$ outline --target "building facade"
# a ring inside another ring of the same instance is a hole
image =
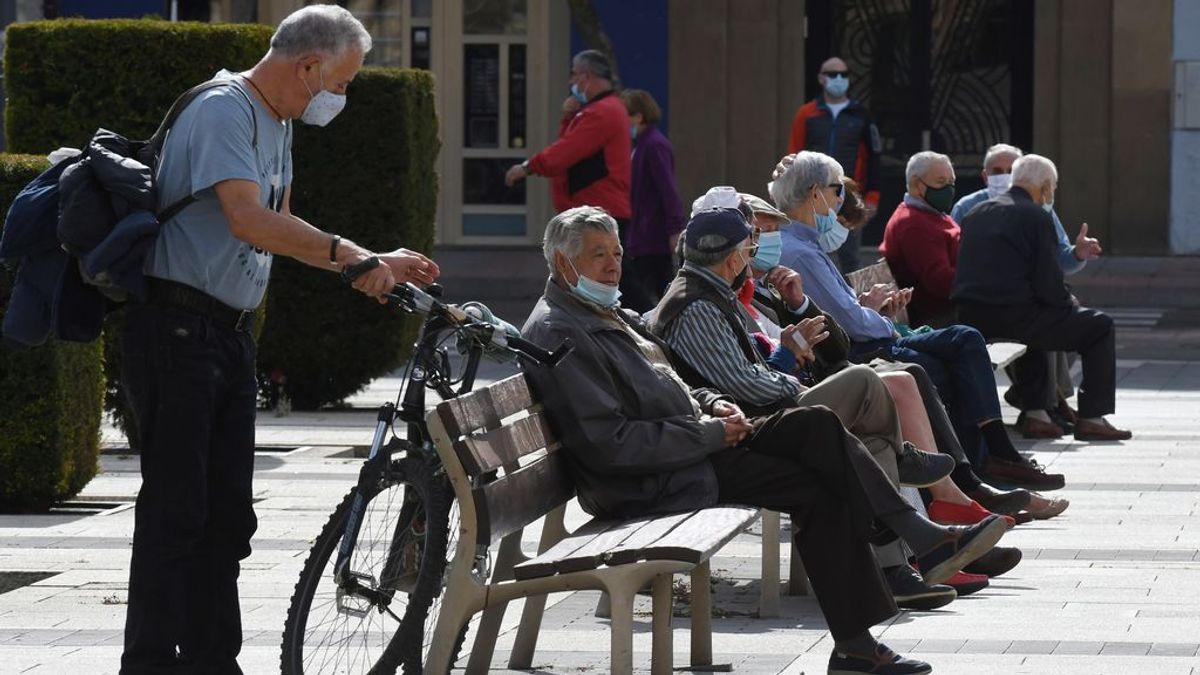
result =
[[[664,126],[675,148],[680,193],[686,203],[711,185],[727,184],[762,195],[773,165],[785,149],[795,109],[817,94],[816,70],[827,55],[843,56],[851,71],[851,95],[868,103],[881,130],[883,203],[866,241],[877,241],[884,220],[904,192],[903,167],[911,153],[926,148],[948,153],[956,164],[959,194],[979,188],[982,153],[994,142],[1009,142],[1054,159],[1061,170],[1057,207],[1071,235],[1085,222],[1111,255],[1200,254],[1200,3],[1176,0],[592,0],[601,26],[613,42],[623,85],[651,90],[665,111]],[[438,239],[443,248],[532,250],[552,212],[547,183],[537,178],[511,189],[503,186],[503,170],[554,141],[572,53],[587,46],[573,28],[568,0],[342,0],[367,26],[377,42],[368,63],[429,69],[435,74],[442,139]],[[207,7],[209,21],[255,20],[272,25],[303,4],[303,0],[212,0]],[[89,15],[157,4],[169,15],[172,3],[159,0],[88,0]]]

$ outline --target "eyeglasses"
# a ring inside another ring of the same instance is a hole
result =
[[[839,77],[844,78],[848,77],[848,71],[823,71],[820,73],[828,78],[835,78]]]

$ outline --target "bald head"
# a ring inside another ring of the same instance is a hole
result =
[[[824,91],[826,101],[832,103],[838,103],[846,100],[849,86],[848,67],[843,60],[837,57],[831,57],[822,63],[818,79]]]
[[[822,72],[829,70],[846,71],[847,67],[846,63],[841,59],[837,57],[831,57],[822,63],[821,68]]]

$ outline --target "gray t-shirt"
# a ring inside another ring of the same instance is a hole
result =
[[[268,281],[272,255],[233,237],[213,186],[230,178],[253,181],[259,185],[261,204],[273,209],[292,179],[290,124],[274,120],[264,105],[249,90],[245,80],[223,69],[213,79],[233,79],[235,84],[206,91],[184,109],[166,138],[157,173],[158,207],[160,211],[191,194],[198,199],[164,224],[143,268],[147,275],[183,283],[200,289],[235,309],[252,309],[261,302]],[[251,114],[257,117],[257,149],[253,146],[254,125]]]

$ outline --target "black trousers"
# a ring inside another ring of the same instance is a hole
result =
[[[633,280],[639,284],[642,290],[655,305],[661,298],[663,293],[675,276],[675,271],[671,254],[652,254],[629,258],[629,271],[632,275]]]
[[[710,459],[717,474],[721,502],[746,504],[789,513],[793,524],[793,535],[824,616],[835,639],[850,639],[898,612],[870,545],[876,517],[913,509],[901,497],[865,447],[843,427],[835,413],[821,406],[786,409],[765,417],[752,418],[753,428],[744,445],[715,453]]]
[[[970,492],[980,487],[982,480],[974,473],[972,464],[966,453],[953,424],[940,398],[936,387],[922,366],[914,363],[896,362],[883,362],[870,366],[878,372],[904,372],[912,376],[918,388],[931,428],[939,452],[952,456],[957,461],[951,478],[959,488],[965,492]],[[977,447],[980,439],[976,429],[976,437],[971,439]]]
[[[622,261],[622,273],[619,285],[622,307],[642,314],[654,308],[661,297],[663,288],[659,288],[655,293],[647,284],[643,274],[628,256],[623,256]],[[627,246],[626,241],[629,224],[629,219],[615,219],[618,225],[619,237],[623,248]]]
[[[239,561],[250,554],[250,539],[258,524],[251,504],[257,386],[254,369],[256,348],[251,334],[216,325],[205,316],[151,305],[136,305],[129,309],[122,340],[122,375],[140,432],[142,485],[137,499],[124,650],[121,675],[160,673],[242,673],[236,662],[242,639],[238,593]]]
[[[1079,353],[1082,365],[1082,382],[1078,392],[1078,412],[1081,417],[1089,418],[1112,414],[1115,410],[1115,330],[1112,318],[1100,311],[1080,307],[1010,306],[995,306],[972,303],[959,303],[959,319],[977,328],[986,338],[1012,340],[1028,346],[1028,352],[1014,363],[1018,379],[1033,392],[1051,390],[1054,385],[1049,352],[1060,351]]]

